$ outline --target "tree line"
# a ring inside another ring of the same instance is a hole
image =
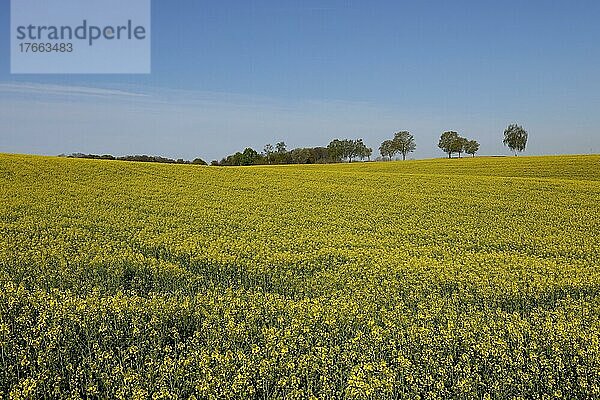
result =
[[[295,148],[288,151],[285,142],[277,142],[274,146],[270,144],[265,145],[261,154],[249,147],[242,152],[237,152],[224,158],[219,161],[215,160],[210,163],[214,166],[233,166],[256,165],[295,164],[315,164],[349,162],[359,159],[359,160],[370,159],[373,150],[364,144],[363,139],[333,139],[327,147],[311,147]]]
[[[215,166],[237,166],[260,165],[293,164],[315,164],[349,162],[366,159],[371,162],[373,150],[364,143],[363,139],[334,139],[325,147],[309,147],[295,148],[288,151],[287,146],[283,141],[273,144],[267,144],[260,153],[250,147],[225,157],[220,160],[213,160],[210,165]],[[416,142],[414,136],[408,131],[394,132],[394,137],[381,143],[379,151],[383,160],[391,160],[400,154],[405,161],[408,154],[416,151]],[[458,154],[459,159],[465,153],[474,157],[480,148],[480,144],[475,140],[471,140],[461,136],[455,131],[445,131],[441,135],[437,146],[452,159],[452,154]],[[60,155],[66,157],[127,161],[184,164],[207,165],[205,161],[200,158],[189,161],[181,159],[172,159],[158,156],[132,155],[117,157],[110,155],[100,155],[77,153],[69,155]],[[520,125],[512,124],[505,129],[503,143],[516,154],[525,150],[529,134]]]
[[[59,157],[76,158],[107,160],[138,162],[169,163],[167,164],[184,164],[207,165],[205,161],[200,158],[196,158],[191,161],[185,160],[180,158],[176,160],[159,156],[137,155],[129,155],[117,157],[108,154],[102,155],[78,153],[73,153],[68,155],[64,154],[59,155]]]
[[[230,166],[276,164],[305,164],[328,163],[351,162],[355,160],[371,160],[373,150],[366,146],[362,139],[334,139],[325,147],[297,148],[288,151],[285,142],[279,142],[274,145],[266,144],[261,154],[252,148],[247,148],[242,152],[237,152],[218,161],[212,161],[210,165],[219,166]],[[391,160],[399,154],[405,161],[408,154],[416,151],[416,142],[414,136],[408,131],[394,132],[394,137],[381,143],[379,151],[383,160]],[[480,148],[480,144],[475,140],[471,140],[461,136],[455,131],[445,131],[441,135],[437,146],[451,158],[453,154],[458,154],[459,159],[465,153],[474,157]],[[527,132],[519,125],[511,124],[504,132],[504,144],[517,154],[525,149],[528,136]]]

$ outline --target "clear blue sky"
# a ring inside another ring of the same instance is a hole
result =
[[[511,122],[521,123],[530,133],[529,154],[578,153],[600,152],[600,2],[596,1],[305,1],[240,1],[156,0],[152,2],[152,71],[150,75],[10,75],[8,0],[0,1],[0,152],[55,154],[66,152],[124,153],[151,153],[174,157],[215,159],[250,145],[260,150],[265,143],[285,140],[290,147],[325,145],[334,137],[362,138],[375,149],[396,130],[409,130],[415,135],[418,147],[415,157],[443,156],[436,146],[441,131],[451,129],[482,142],[481,154],[509,154],[501,145],[502,130]]]

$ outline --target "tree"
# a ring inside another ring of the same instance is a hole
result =
[[[356,156],[362,160],[365,160],[363,159],[369,157],[372,153],[372,149],[367,147],[364,143],[362,139],[357,139],[357,140],[353,142],[355,155]]]
[[[263,152],[265,157],[268,164],[271,164],[271,161],[272,155],[274,151],[274,147],[270,144],[266,144],[264,147]]]
[[[239,151],[234,154],[228,156],[220,161],[220,165],[227,166],[237,166],[242,165],[243,154]]]
[[[290,151],[290,156],[293,163],[300,164],[307,164],[312,163],[311,159],[312,155],[310,149],[306,148],[296,148]]]
[[[201,165],[207,165],[207,164],[203,159],[199,158],[195,158],[192,162],[192,164]]]
[[[287,152],[286,146],[285,142],[281,141],[281,142],[276,143],[276,152],[280,154],[283,154]]]
[[[359,147],[359,155],[358,155],[361,160],[364,160],[364,158],[367,158],[369,162],[372,154],[373,149],[365,146],[367,145],[363,145],[360,149]]]
[[[458,136],[454,143],[453,148],[453,150],[459,154],[459,158],[461,158],[461,153],[465,152],[466,146],[468,142],[468,139]]]
[[[448,154],[448,158],[451,158],[452,153],[456,151],[459,137],[457,132],[453,131],[445,131],[441,136],[438,145],[438,147]]]
[[[468,154],[472,155],[472,157],[474,157],[476,152],[479,150],[480,144],[475,140],[468,140],[465,145],[465,152]]]
[[[380,146],[379,150],[381,155],[385,158],[386,156],[391,161],[392,157],[396,154],[397,151],[392,140],[385,140]]]
[[[514,151],[516,157],[517,156],[517,152],[521,152],[525,150],[527,142],[528,137],[528,133],[519,125],[515,124],[510,124],[504,132],[504,139],[503,141],[504,145],[508,146],[511,151]]]
[[[401,131],[394,134],[394,138],[392,142],[395,150],[401,154],[402,154],[403,160],[405,160],[408,153],[415,151],[416,145],[414,138],[408,131]]]
[[[329,154],[327,148],[323,147],[315,147],[310,149],[311,153],[312,161],[313,159],[315,163],[325,163],[329,161]]]
[[[238,165],[251,165],[255,163],[260,157],[260,156],[254,149],[250,148],[246,148],[242,154],[241,155],[240,164]]]
[[[328,152],[329,156],[333,162],[340,162],[344,157],[344,146],[343,142],[337,139],[335,139],[331,141],[327,147]]]
[[[327,148],[330,159],[335,162],[339,162],[347,159],[350,162],[358,156],[364,155],[363,158],[366,157],[369,149],[365,146],[362,139],[352,140],[348,139],[338,140],[340,139],[335,139],[330,142]]]
[[[355,140],[344,139],[343,141],[342,139],[343,147],[343,156],[349,160],[350,164],[354,158],[359,155],[359,147],[361,146],[362,140],[363,139]]]

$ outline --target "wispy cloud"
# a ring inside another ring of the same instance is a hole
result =
[[[55,96],[69,95],[74,96],[113,97],[147,97],[147,94],[121,90],[93,87],[64,85],[31,83],[16,83],[0,83],[0,93],[18,94],[25,95],[29,94]]]

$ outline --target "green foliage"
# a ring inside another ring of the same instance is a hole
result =
[[[368,157],[372,154],[372,150],[365,145],[362,139],[353,140],[347,139],[335,139],[329,143],[327,148],[329,156],[333,161],[340,161],[347,160],[350,162],[357,157],[363,159]]]
[[[364,144],[363,139],[357,139],[354,143],[354,144],[356,151],[356,155],[359,159],[363,160],[366,158],[370,158],[372,154],[372,149],[368,147]]]
[[[275,147],[270,144],[265,145],[262,154],[260,154],[251,148],[246,148],[243,153],[238,152],[234,154],[224,158],[220,161],[213,161],[210,165],[219,166],[235,166],[250,165],[273,164],[308,164],[334,162],[339,162],[340,160],[330,159],[328,149],[323,147],[305,148],[295,148],[288,152],[284,142],[278,142]]]
[[[458,153],[460,158],[462,153],[465,152],[467,144],[468,144],[469,140],[463,137],[459,136],[455,141],[453,147],[453,151]]]
[[[277,153],[282,154],[286,153],[287,152],[287,148],[285,142],[281,141],[282,142],[277,142],[275,148]]]
[[[477,141],[473,140],[467,140],[464,147],[464,151],[468,154],[472,155],[474,157],[475,154],[479,151],[480,145]]]
[[[101,155],[77,153],[73,153],[69,155],[60,154],[59,157],[105,160],[112,160],[136,162],[151,162],[156,163],[179,164],[188,164],[207,165],[201,158],[197,158],[190,162],[181,158],[176,160],[159,156],[137,155],[130,155],[118,157],[115,157],[109,154]]]
[[[387,157],[390,161],[397,152],[397,148],[394,144],[392,140],[385,140],[381,145],[379,149],[381,154],[383,158]]]
[[[441,136],[438,145],[438,147],[448,154],[448,157],[451,158],[451,154],[457,151],[460,145],[458,133],[454,131],[445,131]]]
[[[258,152],[251,148],[246,148],[242,154],[241,161],[240,165],[252,165],[258,162],[260,159]]]
[[[267,164],[271,164],[273,160],[274,147],[270,144],[267,144],[264,146],[263,153],[267,162]]]
[[[382,157],[386,158],[386,157],[390,160],[398,153],[402,154],[403,161],[408,153],[413,152],[416,148],[416,144],[413,136],[407,131],[399,131],[394,134],[394,138],[391,140],[385,140],[381,145],[379,149]]]
[[[600,398],[600,181],[599,156],[488,158],[341,165],[266,166],[258,168],[199,168],[194,166],[6,155],[0,155],[0,326],[0,398],[30,398],[363,399]]]
[[[462,152],[467,152],[468,154],[473,154],[479,150],[479,144],[475,141],[470,141],[469,139],[459,136],[457,132],[453,131],[445,131],[441,136],[438,145],[438,147],[448,154],[448,157],[451,158],[452,153],[458,153],[460,159]],[[474,152],[472,153],[468,153],[467,149]]]
[[[511,151],[514,151],[516,157],[517,152],[521,152],[525,150],[528,138],[528,134],[520,125],[514,124],[510,124],[504,132],[504,137],[503,141],[504,145],[508,146]]]
[[[307,164],[312,163],[312,154],[310,150],[311,149],[303,148],[296,148],[290,152],[290,157],[292,162],[296,164]]]
[[[395,133],[394,138],[392,141],[392,145],[395,152],[402,154],[403,160],[405,160],[407,154],[416,150],[416,144],[413,136],[407,131],[401,131]]]

